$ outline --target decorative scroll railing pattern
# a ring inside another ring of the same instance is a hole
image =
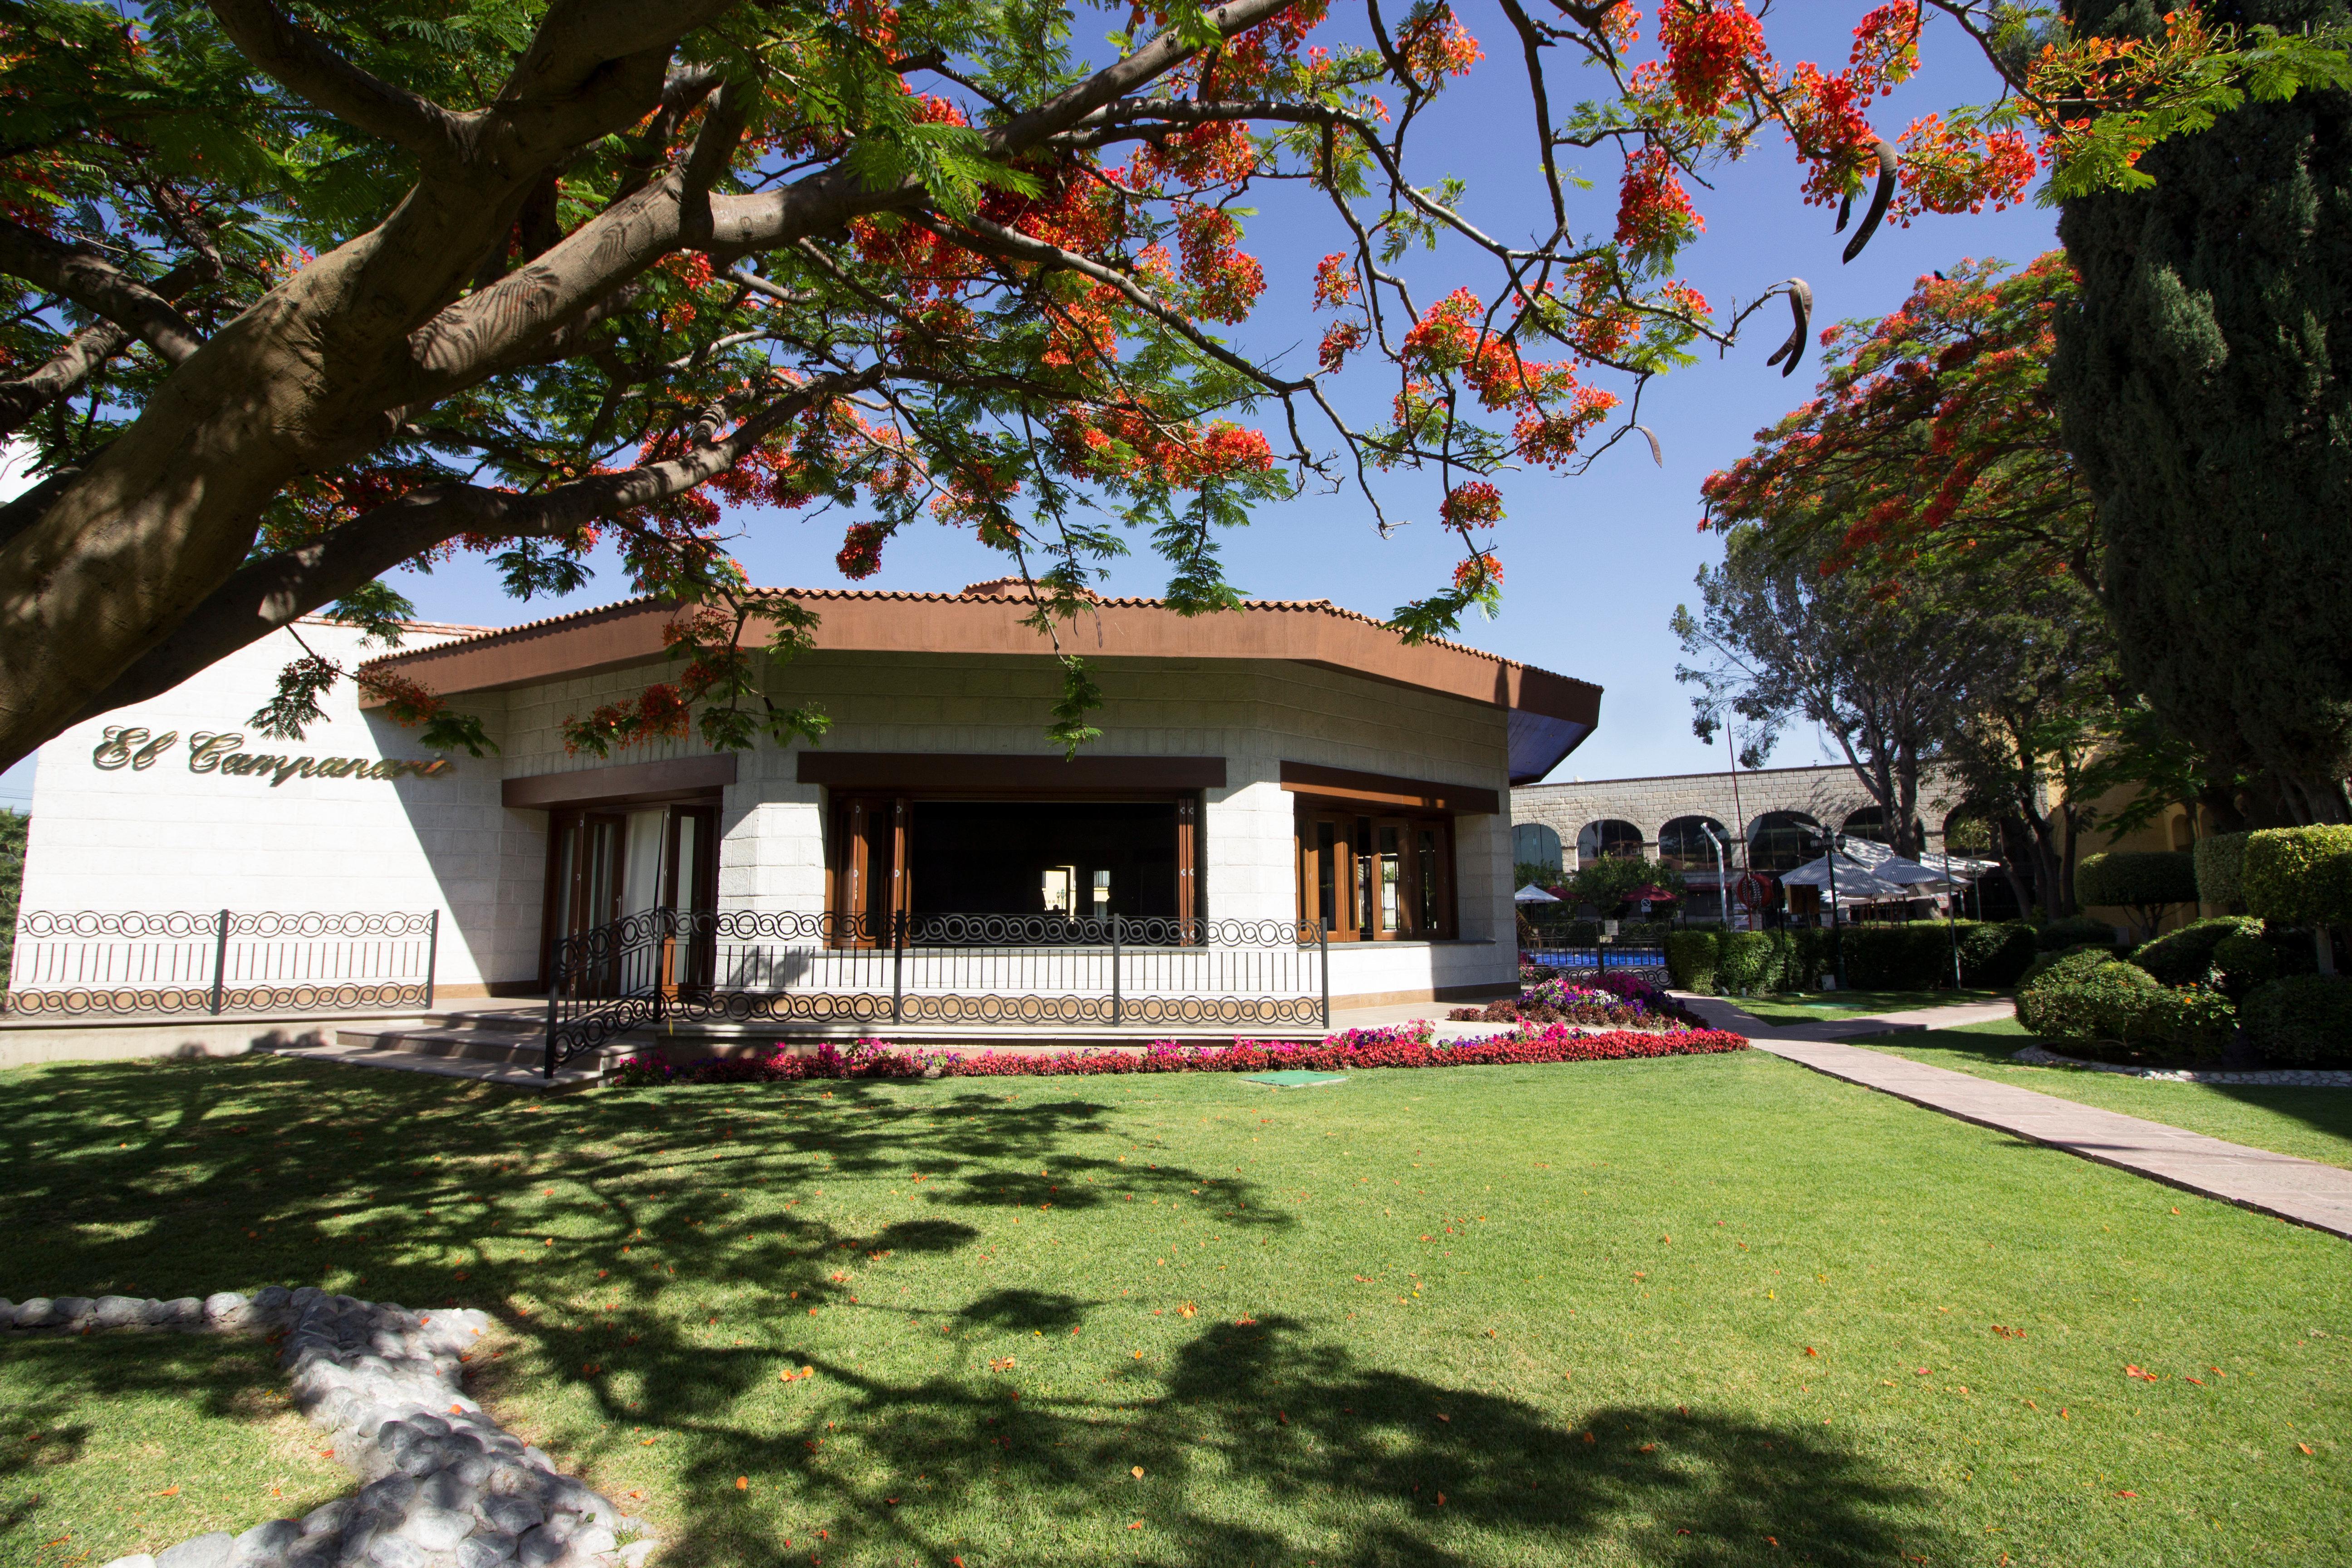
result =
[[[1668,969],[1663,947],[1624,946],[1605,943],[1595,947],[1523,947],[1520,953],[1527,962],[1551,969],[1567,978],[1597,978],[1605,973],[1629,973],[1664,984]]]
[[[438,911],[24,911],[17,916],[5,1003],[11,1015],[97,1016],[278,1011],[341,1011],[432,1006],[437,947]]]
[[[887,918],[777,911],[682,911],[658,907],[555,942],[551,958],[545,1072],[626,1032],[663,1020],[814,1024],[1290,1026],[1328,1026],[1328,933],[1318,924],[1288,921],[948,914]]]

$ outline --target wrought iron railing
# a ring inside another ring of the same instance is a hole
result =
[[[1521,947],[1521,956],[1527,962],[1551,969],[1569,978],[1597,978],[1605,973],[1629,973],[1663,982],[1668,969],[1663,947],[1604,943],[1588,947]]]
[[[10,1015],[103,1016],[365,1010],[432,1006],[437,944],[438,912],[220,911],[23,911],[17,918],[5,1003]]]
[[[886,917],[747,910],[685,911],[656,908],[555,942],[551,955],[545,1072],[635,1029],[667,1021],[829,1025],[1328,1026],[1328,933],[1318,922],[950,914]]]

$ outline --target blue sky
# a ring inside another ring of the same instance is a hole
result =
[[[1495,535],[1507,572],[1507,602],[1494,621],[1467,620],[1463,641],[1603,686],[1601,726],[1552,776],[1557,779],[1712,771],[1725,756],[1694,739],[1668,618],[1719,548],[1696,531],[1700,481],[1748,450],[1753,435],[1811,394],[1817,346],[1790,380],[1763,362],[1786,330],[1786,310],[1774,300],[1727,359],[1709,358],[1652,384],[1642,414],[1664,447],[1663,469],[1637,437],[1576,479],[1538,471],[1501,476],[1508,515]],[[1899,303],[1916,277],[1967,256],[2023,261],[2054,245],[2054,213],[2036,205],[1883,230],[1858,261],[1843,267],[1832,214],[1799,202],[1800,166],[1776,131],[1694,195],[1707,230],[1685,257],[1685,275],[1721,311],[1794,273],[1816,291],[1816,322],[1879,314]],[[1230,578],[1255,597],[1323,598],[1381,616],[1445,580],[1456,552],[1433,527],[1435,480],[1392,474],[1381,486],[1390,514],[1423,520],[1381,541],[1360,496],[1312,494],[1265,508],[1224,543]],[[1549,218],[1533,168],[1531,127],[1510,28],[1488,0],[1456,0],[1490,57],[1417,127],[1416,177],[1453,173],[1470,182],[1465,209],[1488,232],[1513,239]],[[1251,352],[1308,365],[1323,322],[1308,310],[1312,264],[1342,243],[1331,215],[1285,188],[1261,194],[1246,244],[1265,264],[1268,290],[1233,340]],[[425,618],[497,626],[624,597],[628,585],[608,557],[583,593],[562,600],[511,601],[485,565],[470,560],[394,578]],[[845,586],[833,562],[847,516],[738,512],[738,555],[761,585]],[[1930,14],[1922,73],[1874,110],[1875,126],[1890,138],[1916,115],[1991,98],[1995,79],[1956,28]],[[939,590],[1003,574],[1003,560],[961,531],[936,525],[899,535],[868,587]],[[1841,65],[1863,0],[1807,0],[1777,8],[1769,25],[1778,57]],[[1444,250],[1408,264],[1423,308],[1458,280],[1489,284],[1462,256]],[[1598,161],[1574,220],[1594,232],[1613,226],[1614,174]],[[1138,553],[1113,568],[1111,593],[1154,594],[1166,580],[1138,540]],[[1813,735],[1791,732],[1772,761],[1793,764],[1827,757]],[[0,773],[0,805],[22,805],[30,795],[31,763]],[[1553,64],[1554,104],[1601,79]],[[1390,388],[1362,377],[1343,405],[1385,405]]]

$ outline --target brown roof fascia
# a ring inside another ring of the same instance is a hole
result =
[[[1078,629],[1089,657],[1293,661],[1507,709],[1517,708],[1591,725],[1598,722],[1600,688],[1442,641],[1410,644],[1376,621],[1321,604],[1250,605],[1241,610],[1185,617],[1154,600],[1110,600],[1092,608]],[[444,695],[511,689],[665,660],[663,629],[674,613],[665,603],[642,599],[373,661],[371,667],[397,671]],[[1030,605],[1018,598],[790,590],[780,593],[821,613],[814,644],[818,649],[1045,658],[1050,651],[1024,619]],[[765,638],[766,625],[755,621],[746,636]]]
[[[1449,784],[1285,760],[1278,770],[1282,790],[1328,800],[1461,814],[1493,815],[1501,809],[1498,791],[1473,785]]]

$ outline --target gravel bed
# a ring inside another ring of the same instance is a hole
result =
[[[2039,1046],[2030,1046],[2014,1052],[2012,1059],[2030,1066],[2058,1066],[2156,1080],[2220,1085],[2352,1088],[2352,1071],[2331,1069],[2231,1070],[2140,1068],[2085,1060],[2055,1054]]]

